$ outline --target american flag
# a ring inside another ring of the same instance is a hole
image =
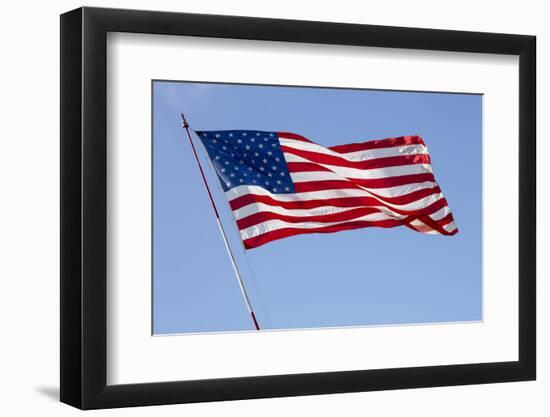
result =
[[[304,137],[294,133],[247,130],[228,130],[224,131],[197,131],[217,174],[246,248],[254,248],[275,240],[301,234],[328,233],[367,227],[391,228],[402,225],[418,232],[454,236],[458,231],[447,203],[434,177],[427,147],[420,136],[406,136],[326,147],[319,145]]]

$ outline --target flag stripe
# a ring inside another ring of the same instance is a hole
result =
[[[427,216],[413,216],[397,215],[382,208],[370,207],[361,207],[330,214],[316,216],[312,215],[300,216],[284,215],[270,211],[264,211],[258,212],[237,221],[243,239],[247,238],[278,228],[282,227],[283,221],[287,225],[291,223],[299,224],[300,227],[306,228],[317,227],[323,224],[328,223],[336,224],[359,219],[362,220],[377,221],[389,219],[404,221],[408,219],[420,219],[427,225],[442,234],[447,234],[443,227],[454,219],[450,213],[442,218],[435,220]]]
[[[338,223],[374,214],[383,214],[381,211],[373,207],[360,207],[329,214],[319,215],[296,216],[292,215],[284,215],[269,211],[265,211],[257,212],[251,215],[237,221],[237,224],[240,230],[243,231],[251,227],[274,220],[283,221],[287,223],[301,223],[306,224],[311,222],[318,223]],[[383,215],[384,219],[391,218],[387,215]]]
[[[385,148],[408,145],[413,145],[413,144],[426,146],[422,138],[418,136],[400,136],[402,137],[391,138],[348,144],[339,145],[328,147],[330,149],[339,153],[345,153],[368,150],[375,149]]]
[[[350,177],[345,177],[352,181],[359,183],[367,188],[377,189],[380,188],[389,188],[402,185],[421,183],[429,181],[435,183],[435,179],[432,173],[420,173],[418,174],[409,174],[392,177],[381,178],[377,179],[366,179]],[[320,165],[309,162],[287,162],[287,163],[291,176],[297,173],[312,172],[330,172],[339,176],[328,168]]]
[[[329,181],[323,181],[301,182],[295,184],[295,192],[309,192],[327,190],[338,190],[357,189],[367,191],[368,195],[385,202],[392,204],[400,205],[407,204],[432,194],[439,194],[442,190],[437,186],[430,188],[422,188],[402,195],[391,197],[380,196],[380,195],[373,192],[370,192],[357,184],[349,181],[341,180],[333,180]]]
[[[364,180],[350,178],[345,180],[347,180],[358,185],[360,185],[365,189],[372,189],[372,193],[384,197],[393,197],[407,194],[413,191],[426,188],[432,188],[437,186],[437,183],[433,181],[423,181],[406,184],[381,188],[374,188],[367,185],[363,185]],[[314,173],[306,172],[299,172],[297,173],[291,173],[291,177],[295,185],[299,183],[308,182],[330,180],[342,180],[342,177],[332,172],[318,172]]]
[[[264,221],[253,226],[242,229],[240,231],[242,239],[247,239],[275,230],[288,227],[298,227],[302,229],[315,229],[321,227],[334,226],[352,222],[363,221],[376,222],[390,220],[402,220],[392,218],[382,213],[377,212],[369,214],[363,216],[359,216],[352,220],[346,220],[331,222],[308,221],[304,221],[296,223],[291,223],[287,221],[277,219]]]
[[[428,154],[427,148],[423,145],[419,144],[415,144],[392,147],[362,150],[346,153],[339,153],[328,148],[310,142],[306,143],[290,139],[280,139],[281,145],[299,150],[310,151],[328,155],[337,156],[342,157],[350,161],[358,161],[397,156],[421,154]]]
[[[301,156],[289,153],[285,153],[284,155],[287,163],[298,162],[314,163],[318,165],[320,170],[325,168],[347,178],[370,179],[377,179],[400,176],[432,173],[431,164],[417,164],[398,166],[391,166],[382,168],[365,170],[357,168],[334,165],[309,160]]]
[[[362,196],[356,197],[345,196],[341,197],[312,200],[283,201],[273,198],[280,196],[275,196],[251,194],[247,194],[230,201],[230,206],[233,211],[250,204],[255,203],[263,203],[269,205],[282,207],[288,210],[299,209],[308,209],[325,206],[346,207],[371,206],[379,207],[377,206],[385,207],[395,213],[411,215],[430,214],[433,208],[439,209],[447,204],[445,199],[441,194],[429,196],[399,208],[396,206],[390,206],[379,201],[371,197]]]
[[[258,212],[268,212],[285,216],[299,217],[307,220],[308,217],[329,215],[354,210],[365,206],[344,207],[328,206],[324,206],[307,209],[295,209],[289,210],[285,208],[262,203],[254,203],[233,211],[234,219],[238,221],[253,215]],[[429,216],[436,221],[441,220],[451,212],[447,206],[440,208],[436,206],[431,209]],[[392,213],[393,216],[400,219],[408,216],[397,214],[382,206],[372,206],[372,208],[381,212]]]
[[[277,135],[280,141],[281,138],[291,139],[303,142],[313,143],[312,141],[300,135],[294,133],[288,132],[277,132]]]
[[[327,165],[352,168],[362,170],[370,170],[380,168],[419,164],[430,164],[431,162],[428,154],[403,155],[379,158],[355,161],[346,158],[325,153],[320,153],[291,147],[282,145],[281,148],[284,153],[298,156],[312,162],[318,163],[323,165]]]
[[[398,220],[384,220],[382,221],[359,221],[344,223],[336,225],[326,226],[310,229],[304,229],[295,227],[289,228],[284,228],[271,231],[265,233],[251,238],[243,239],[243,241],[245,248],[249,249],[258,247],[272,241],[296,235],[316,233],[332,233],[346,230],[350,230],[369,227],[373,227],[392,228],[404,224]]]

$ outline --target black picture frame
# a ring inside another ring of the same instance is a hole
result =
[[[335,393],[533,380],[536,376],[536,118],[536,38],[532,36],[288,20],[163,12],[94,8],[83,7],[61,15],[61,310],[61,401],[82,409],[90,409]],[[108,32],[122,32],[328,44],[517,55],[519,59],[519,295],[519,361],[334,372],[118,385],[106,384],[107,350],[107,284],[107,183],[106,38]]]

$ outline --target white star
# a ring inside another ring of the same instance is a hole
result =
[[[289,191],[289,187],[285,187],[285,191]]]
[[[225,161],[225,165],[229,165],[229,162],[227,161]]]
[[[234,173],[230,173],[230,177],[234,177],[236,175]]]
[[[232,137],[234,135],[231,133],[229,133],[229,136]]]
[[[218,134],[217,134],[214,136],[218,138],[221,136]]]
[[[259,148],[262,149],[263,147],[262,143],[261,145],[260,143]]]
[[[276,144],[274,143],[272,143],[272,147],[276,147]]]
[[[245,181],[242,179],[243,178],[239,179],[239,182],[243,183]]]
[[[227,187],[230,187],[231,186],[231,182],[226,182]]]
[[[263,171],[264,171],[264,167],[260,167],[260,170]]]
[[[257,157],[260,155],[258,154],[260,153],[256,152],[253,154]]]
[[[275,159],[276,162],[279,162],[280,160],[279,156],[278,158],[277,156]]]
[[[265,184],[268,185],[270,184],[269,181],[266,181]]]
[[[223,173],[226,171],[225,168],[222,168],[221,171]]]
[[[272,152],[270,151],[267,152],[268,155],[272,155]]]
[[[270,136],[273,137],[274,136],[271,132]]]
[[[269,138],[264,138],[264,142],[265,140],[267,143],[268,139]]]
[[[277,188],[273,188],[273,191],[276,192],[277,192]]]
[[[252,181],[255,185],[256,181],[254,178]]]
[[[280,173],[281,176],[285,176],[285,174],[282,170]]]
[[[248,170],[251,171],[252,171],[252,167],[248,167]]]
[[[221,158],[218,156],[216,156],[215,159],[218,160]]]
[[[240,164],[244,164],[244,161],[242,160],[239,161]]]
[[[242,135],[243,136],[247,136],[247,133],[243,132]]]
[[[249,147],[251,146],[247,145],[244,147],[248,150],[251,148]]]
[[[216,139],[213,139],[213,143],[217,143]]]
[[[273,175],[269,172],[267,175],[270,177]]]
[[[207,133],[203,133],[203,137],[207,137],[209,135]]]
[[[243,140],[239,139],[238,138],[237,143],[242,143],[242,141]]]
[[[228,148],[226,146],[222,146],[222,149],[225,150]]]
[[[272,169],[275,170],[278,168],[276,166],[272,166]]]
[[[253,138],[252,137],[250,141],[252,142],[255,142],[255,139]]]
[[[262,161],[265,165],[268,161],[267,160],[267,159],[264,158]]]
[[[258,173],[256,176],[259,177],[262,175]]]
[[[281,184],[281,181],[279,180],[277,180],[277,184]]]
[[[240,167],[236,166],[235,165],[234,170],[238,170],[237,171],[240,169],[238,168]]]
[[[256,136],[260,136],[260,133],[256,133]]]

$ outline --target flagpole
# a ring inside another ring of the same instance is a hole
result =
[[[215,203],[198,157],[198,155],[189,131],[189,125],[183,113],[181,113],[182,125],[186,132],[196,161],[200,171],[201,176],[209,197],[213,209],[215,214],[218,227],[222,235],[226,249],[228,252],[241,292],[243,298],[256,330],[260,330],[260,328],[243,281],[227,236],[220,218],[220,216]]]

